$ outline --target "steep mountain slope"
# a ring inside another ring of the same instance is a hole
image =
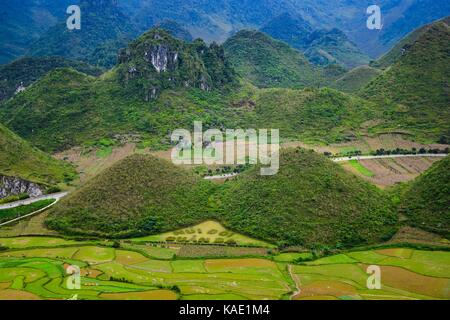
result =
[[[400,41],[388,52],[377,60],[371,63],[371,66],[378,68],[386,68],[390,66],[399,60],[402,56],[414,43],[418,39],[431,28],[437,24],[444,23],[450,26],[450,16],[443,19],[424,26],[420,28],[415,30],[409,34]]]
[[[233,72],[227,65],[220,46],[215,45],[207,46],[201,41],[188,44],[172,37],[167,32],[157,29],[147,33],[132,43],[128,49],[122,51],[120,63],[116,68],[99,78],[95,78],[69,69],[58,69],[51,72],[19,95],[0,106],[0,117],[8,127],[12,128],[35,145],[46,151],[54,151],[89,142],[105,137],[113,138],[117,134],[139,133],[150,139],[149,143],[154,146],[167,142],[167,133],[181,127],[191,127],[193,119],[197,119],[207,125],[215,125],[235,122],[237,117],[231,106],[224,108],[224,102],[220,92],[235,81]],[[167,91],[173,89],[177,92]]]
[[[450,15],[450,2],[445,0],[422,0],[418,1],[411,1],[410,4],[402,14],[404,19],[398,17],[383,31],[379,41],[381,43],[387,47],[391,47],[415,29],[439,19]]]
[[[74,177],[75,173],[74,169],[70,166],[53,158],[39,150],[33,147],[2,125],[0,123],[0,176],[16,177],[41,184],[51,185],[68,180]]]
[[[326,65],[335,63],[350,68],[369,63],[370,59],[367,55],[363,54],[347,37],[341,30],[334,28],[330,30],[314,29],[310,24],[300,17],[294,17],[286,12],[272,20],[260,30],[276,39],[286,42],[293,47],[302,51],[311,62],[320,65]]]
[[[190,42],[194,40],[192,36],[189,32],[189,31],[184,28],[179,24],[176,22],[172,20],[165,20],[161,22],[160,22],[155,25],[155,28],[163,29],[167,31],[174,37],[187,42]]]
[[[131,236],[149,234],[176,229],[196,224],[207,218],[208,198],[208,188],[204,186],[203,182],[199,183],[193,175],[175,166],[169,162],[152,156],[133,155],[116,164],[89,181],[79,189],[62,200],[51,213],[46,222],[50,228],[67,233],[77,233],[116,237]]]
[[[62,21],[51,28],[36,41],[30,47],[28,54],[34,56],[60,56],[81,60],[91,64],[106,67],[110,67],[116,63],[117,52],[119,48],[126,46],[127,42],[137,35],[137,29],[128,17],[123,14],[121,10],[117,7],[115,0],[82,0],[80,3],[80,9],[82,13],[81,26],[81,30],[69,30],[66,25],[66,21]]]
[[[97,76],[102,73],[102,69],[88,65],[88,64],[78,61],[65,59],[61,57],[40,57],[42,58],[25,57],[14,61],[8,64],[0,66],[0,101],[12,97],[18,88],[22,86],[27,87],[34,82],[50,71],[59,68],[68,67],[89,75]]]
[[[344,92],[354,93],[359,91],[360,89],[364,87],[372,80],[382,72],[380,70],[369,66],[360,66],[349,71],[332,83],[330,86]]]
[[[280,172],[273,176],[259,176],[259,168],[252,169],[238,178],[221,186],[197,180],[188,173],[166,161],[149,156],[134,155],[109,168],[61,201],[52,211],[47,220],[47,226],[62,232],[118,237],[157,233],[192,225],[207,219],[217,219],[233,230],[282,245],[299,245],[311,248],[328,246],[337,247],[371,243],[389,238],[396,229],[397,215],[392,209],[390,200],[377,188],[344,171],[341,167],[322,156],[302,150],[291,150],[282,153]]]
[[[159,21],[166,19],[172,19],[187,27],[193,36],[202,38],[208,41],[224,41],[228,36],[241,29],[256,29],[260,28],[273,19],[287,12],[295,16],[301,16],[316,29],[328,29],[337,28],[341,30],[361,49],[372,57],[377,57],[386,51],[407,34],[422,25],[446,16],[450,14],[450,3],[446,0],[413,0],[409,1],[389,0],[381,0],[375,3],[371,0],[363,0],[359,1],[349,0],[320,1],[314,0],[295,1],[289,0],[260,0],[256,6],[254,0],[221,0],[212,2],[200,0],[172,0],[163,7],[158,0],[135,0],[125,4],[126,10],[136,17],[140,24],[150,23],[148,27]],[[367,8],[374,4],[380,5],[383,19],[383,30],[369,30],[366,25],[366,21],[369,16],[366,12]]]
[[[221,88],[234,82],[235,78],[234,72],[225,60],[223,47],[214,44],[207,46],[202,40],[198,40],[191,44],[174,38],[167,31],[160,29],[152,29],[131,43],[128,48],[120,51],[119,56],[119,64],[117,70],[120,81],[125,84],[126,88],[133,92],[139,91],[146,101],[156,98],[163,89],[181,87],[193,87],[208,91],[214,88]]]
[[[7,63],[24,54],[31,43],[52,26],[60,19],[64,17],[66,9],[70,4],[73,4],[73,0],[9,0],[0,2],[0,16],[2,17],[0,25],[0,64]]]
[[[161,5],[160,0],[113,1],[138,27],[139,33],[164,20],[170,19],[186,27],[195,38],[202,38],[208,41],[225,41],[229,36],[242,29],[259,29],[271,20],[284,13],[288,12],[295,16],[301,16],[316,29],[329,29],[336,28],[343,31],[362,51],[375,58],[384,53],[403,37],[416,28],[450,14],[450,5],[448,0],[381,0],[376,3],[381,7],[383,22],[383,30],[369,30],[366,26],[367,15],[365,9],[374,4],[372,0],[340,0],[328,1],[306,0],[302,1],[284,0],[260,0],[256,6],[254,0],[220,0],[216,1],[194,0],[172,0]],[[25,53],[32,42],[47,32],[49,28],[66,19],[66,8],[79,1],[65,0],[11,0],[0,2],[0,12],[3,19],[0,25],[0,63],[6,63]],[[91,42],[83,40],[81,44],[92,45],[101,48],[101,56],[97,55],[104,65],[108,64],[108,52],[124,46],[124,42],[119,38],[111,39],[108,35],[106,43],[100,44],[95,39]],[[57,39],[68,39],[60,35],[62,29],[52,31],[44,36],[51,45],[53,53],[68,54],[70,50],[56,50]],[[112,27],[109,31],[99,24],[97,30],[110,35],[115,30],[125,31],[126,24],[113,25],[105,21],[104,25]],[[74,49],[72,53],[94,50],[94,48]],[[120,22],[115,16],[110,16],[111,21]],[[80,0],[87,1],[105,3],[101,0]],[[95,55],[87,60],[91,62],[95,60]],[[43,47],[33,49],[40,50],[46,45],[42,40]],[[96,39],[101,40],[102,36],[97,34]]]
[[[226,55],[237,72],[243,77],[259,87],[294,87],[317,86],[323,81],[321,71],[309,63],[307,59],[298,51],[290,47],[284,43],[273,39],[261,32],[243,30],[227,40],[224,45]]]
[[[361,52],[347,37],[341,30],[335,28],[330,30],[322,30],[314,31],[310,37],[311,44],[305,49],[305,55],[314,63],[321,65],[325,65],[335,63],[343,66],[347,68],[353,68],[362,65],[367,64],[370,60],[369,56]]]
[[[329,143],[352,140],[359,134],[359,128],[365,121],[380,118],[383,112],[377,112],[374,105],[363,100],[328,89],[258,89],[243,80],[239,85],[220,46],[214,44],[207,46],[199,39],[190,44],[174,38],[163,30],[153,29],[135,41],[126,49],[122,50],[117,67],[97,79],[70,69],[58,69],[50,72],[23,92],[0,106],[0,120],[38,147],[46,151],[64,150],[73,146],[94,143],[101,139],[134,134],[140,136],[141,145],[158,148],[169,143],[168,134],[177,128],[191,128],[194,120],[202,121],[205,128],[279,128],[283,138],[301,139],[308,141]],[[307,69],[297,69],[301,82],[281,83],[300,87],[306,80],[317,81],[317,70],[311,67],[300,53],[280,42],[273,40],[261,33],[255,33],[275,44],[274,53],[279,46],[289,54],[294,54]],[[310,79],[304,79],[304,70],[313,72]],[[266,56],[260,56],[263,62]],[[282,78],[286,75],[278,73]]]
[[[364,122],[381,117],[375,105],[361,99],[328,88],[318,89],[307,88],[303,90],[281,89],[265,89],[257,91],[253,101],[255,109],[244,118],[247,128],[278,128],[282,137],[314,143],[323,143],[344,142],[354,140],[360,132],[360,127]]]
[[[450,136],[450,97],[449,93],[450,81],[450,63],[450,26],[443,21],[433,25],[416,40],[404,53],[398,61],[367,85],[363,90],[363,96],[378,102],[384,109],[388,122],[381,126],[385,128],[389,127],[398,130],[408,130],[422,137],[427,137],[437,142],[441,136]]]
[[[401,207],[402,213],[408,218],[407,223],[415,227],[421,228],[428,231],[440,234],[448,238],[450,237],[450,156],[432,165],[430,169],[420,176],[414,181],[402,200]]]
[[[298,245],[311,248],[326,246],[337,247],[371,243],[387,239],[395,232],[397,216],[383,192],[353,175],[348,173],[337,164],[324,157],[309,151],[298,149],[283,151],[280,156],[280,169],[277,175],[269,176],[261,176],[258,167],[245,172],[234,182],[228,183],[219,197],[223,206],[220,218],[226,226],[236,231],[283,245]]]

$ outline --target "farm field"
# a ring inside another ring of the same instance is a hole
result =
[[[357,251],[324,258],[294,266],[293,271],[303,290],[293,298],[298,300],[321,299],[381,299],[385,300],[396,299],[412,300],[417,299],[450,299],[450,253],[441,251],[424,251],[401,248],[390,248],[367,251]],[[370,265],[376,265],[380,267],[381,273],[381,290],[368,290],[366,285],[367,277],[366,269]]]
[[[307,299],[450,299],[450,251],[424,251],[407,248],[393,248],[346,252],[312,261],[311,253],[286,253],[250,258],[193,259],[177,257],[158,259],[136,251],[99,245],[92,242],[80,242],[50,237],[21,237],[17,238],[0,238],[0,245],[8,250],[0,251],[0,299],[146,299],[151,300],[188,299],[289,299],[298,286],[302,291],[291,298],[302,300]],[[367,266],[373,264],[380,265],[382,287],[379,291],[366,289]],[[80,289],[68,289],[67,284],[69,276],[65,271],[70,264],[80,267]]]
[[[346,162],[342,162],[342,166],[347,170],[354,173],[368,181],[380,187],[388,187],[401,182],[406,182],[414,179],[423,172],[430,168],[432,164],[442,159],[430,157],[408,157],[406,158],[376,159],[353,160]]]
[[[157,235],[135,238],[131,239],[132,242],[156,242],[179,243],[193,243],[216,244],[218,245],[223,244],[236,245],[260,247],[265,247],[269,248],[273,246],[266,242],[255,239],[239,234],[233,232],[226,229],[219,223],[215,221],[207,221],[191,227],[178,230]]]
[[[330,152],[334,154],[345,154],[345,153],[357,150],[361,151],[363,154],[367,154],[378,149],[393,150],[397,148],[409,150],[415,147],[418,151],[420,148],[431,149],[441,149],[443,150],[449,146],[448,144],[426,143],[413,142],[407,135],[398,133],[396,134],[380,134],[372,136],[368,135],[360,137],[356,140],[343,143],[335,143],[326,145],[316,144],[310,144],[300,141],[289,141],[282,144],[282,148],[293,147],[300,147],[308,149],[312,149],[319,153]]]

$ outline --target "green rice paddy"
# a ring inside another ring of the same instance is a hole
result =
[[[79,242],[50,237],[0,238],[0,245],[9,249],[0,252],[0,299],[187,299],[320,299],[450,299],[450,251],[425,251],[402,248],[395,248],[348,252],[311,261],[312,255],[306,252],[298,253],[292,252],[257,258],[182,259],[175,256],[156,258],[142,251],[113,247],[94,242]],[[380,266],[382,288],[378,290],[367,290],[366,281],[369,276],[366,272],[367,266],[373,264]],[[66,271],[69,265],[80,266],[81,288],[72,290],[67,287],[69,276]],[[295,296],[296,285],[301,289]],[[148,247],[154,249],[165,248]]]

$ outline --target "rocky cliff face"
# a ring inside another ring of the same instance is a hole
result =
[[[39,196],[43,194],[43,188],[36,184],[16,177],[0,176],[0,199],[13,195],[17,195],[25,193],[31,197],[35,197]]]
[[[173,37],[164,30],[156,28],[151,30],[132,43],[128,48],[120,51],[118,71],[120,81],[130,90],[135,91],[147,101],[157,98],[160,92],[165,89],[180,87],[192,87],[207,91],[221,87],[234,81],[234,73],[226,61],[224,56],[222,47],[215,44],[208,46],[200,39],[191,44]]]

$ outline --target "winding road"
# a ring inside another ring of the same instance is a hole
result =
[[[342,162],[354,160],[359,160],[382,159],[396,158],[411,157],[446,157],[449,155],[447,154],[400,154],[398,155],[386,155],[354,156],[349,157],[329,158],[334,162]],[[222,179],[232,177],[239,175],[238,173],[232,173],[230,174],[219,175],[213,176],[205,176],[204,179],[207,180],[211,180]]]
[[[42,212],[46,210],[58,202],[60,199],[68,194],[68,192],[61,192],[57,193],[51,194],[40,196],[41,197],[30,198],[9,203],[0,205],[0,209],[7,209],[30,204],[42,200],[50,199],[54,199],[55,201],[49,205],[45,207],[28,214],[19,217],[2,223],[0,223],[0,227],[26,218]]]
[[[380,159],[396,158],[411,157],[445,157],[449,155],[447,154],[403,154],[405,155],[399,154],[401,155],[390,155],[360,156],[343,157],[337,158],[332,158],[332,161],[337,162],[341,162],[353,160],[359,160]]]
[[[41,200],[52,199],[58,200],[62,198],[68,194],[68,192],[60,192],[58,193],[50,194],[32,198],[29,198],[17,201],[4,204],[0,205],[0,210],[5,209],[7,209],[30,204]]]

